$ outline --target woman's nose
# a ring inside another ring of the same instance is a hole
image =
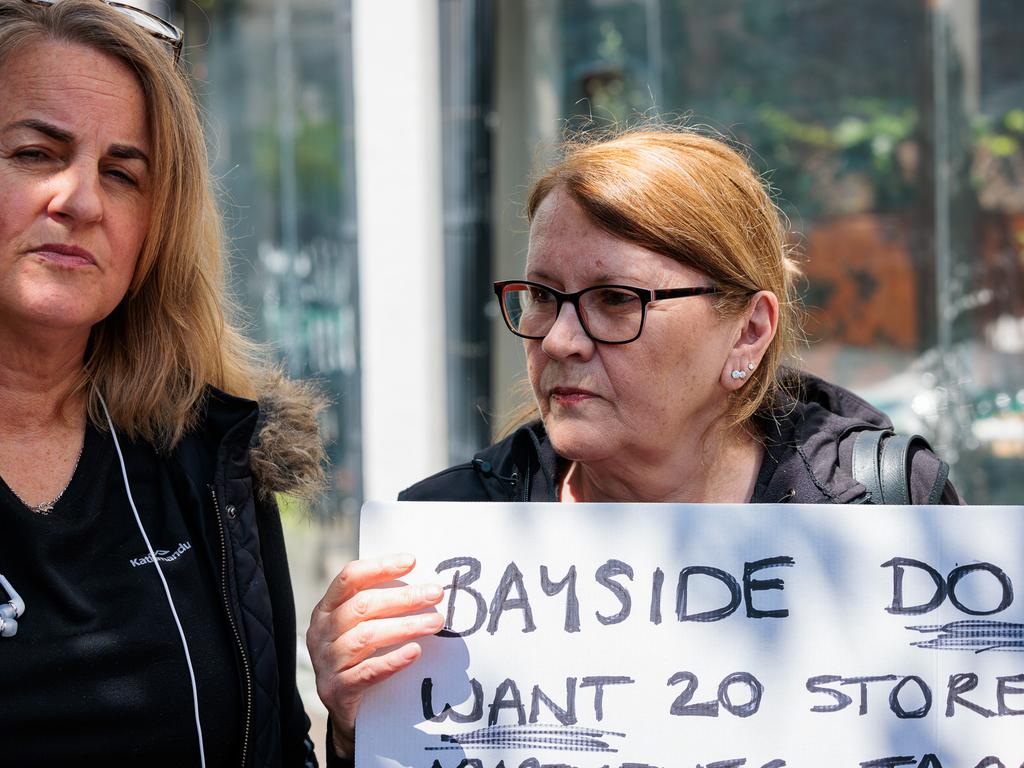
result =
[[[588,360],[594,349],[594,343],[587,334],[583,327],[575,307],[570,302],[565,302],[560,309],[554,323],[542,341],[542,349],[549,358],[560,359],[576,355]]]
[[[103,206],[98,169],[72,164],[60,172],[54,179],[54,189],[47,208],[48,212],[52,217],[79,224],[95,223],[103,218]]]

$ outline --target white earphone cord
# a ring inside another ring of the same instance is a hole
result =
[[[143,525],[132,495],[128,479],[125,463],[117,435],[103,396],[97,392],[97,396],[104,411],[120,464],[125,490],[138,527],[161,582],[183,647],[191,684],[195,722],[197,734],[201,768],[206,768],[202,728],[199,713],[199,706],[196,679],[184,631],[172,599],[167,581]]]

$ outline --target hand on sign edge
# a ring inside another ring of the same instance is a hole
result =
[[[422,650],[416,639],[437,633],[443,627],[444,619],[439,613],[417,613],[434,606],[442,600],[443,592],[439,586],[429,584],[386,587],[381,586],[408,574],[415,566],[415,558],[407,553],[384,557],[351,561],[341,569],[312,613],[306,641],[315,672],[317,692],[331,716],[334,748],[339,756],[353,756],[355,718],[362,699],[369,688],[411,664],[421,655]],[[399,648],[382,653],[382,649],[395,645]]]

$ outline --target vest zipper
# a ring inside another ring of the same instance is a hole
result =
[[[252,679],[248,657],[237,626],[230,603],[228,584],[226,541],[226,534],[215,489],[210,485],[210,492],[212,497],[217,518],[221,549],[221,577],[222,597],[225,609],[234,638],[242,660],[246,695],[245,717],[241,755],[241,765],[246,767],[247,749],[251,726],[252,708]]]

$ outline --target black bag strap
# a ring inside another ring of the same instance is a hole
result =
[[[905,505],[911,503],[909,478],[911,466],[911,449],[916,445],[930,449],[926,440],[918,435],[897,435],[887,430],[865,430],[857,434],[854,442],[852,471],[854,479],[864,485],[869,494],[869,502],[875,504],[894,504]],[[941,462],[940,476],[949,469]],[[945,476],[940,487],[944,486]],[[928,503],[936,503],[930,499]]]
[[[894,434],[882,442],[880,462],[880,471],[882,494],[882,503],[903,505],[910,504],[909,476],[910,472],[909,450],[913,442],[924,439],[916,435],[910,436]]]
[[[880,504],[882,496],[880,465],[880,445],[882,437],[892,433],[888,430],[865,430],[857,434],[854,443],[852,463],[852,470],[853,478],[864,486],[868,493],[870,503]]]

